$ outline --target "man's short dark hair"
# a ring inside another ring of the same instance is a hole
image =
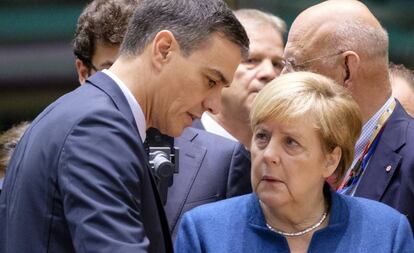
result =
[[[154,38],[159,31],[164,30],[168,30],[172,32],[180,47],[184,54],[188,55],[194,50],[202,47],[206,41],[207,43],[212,33],[217,33],[240,47],[242,56],[246,56],[248,51],[249,44],[249,40],[243,27],[223,0],[140,0],[139,5],[131,19],[125,38],[121,46],[121,55],[138,55],[142,53],[144,49]]]
[[[120,45],[126,32],[128,23],[137,5],[138,0],[95,0],[87,5],[79,17],[73,42],[74,54],[86,65],[90,64],[96,48],[96,43],[99,42],[111,45]]]

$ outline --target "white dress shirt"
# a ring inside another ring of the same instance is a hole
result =
[[[105,69],[101,71],[109,76],[119,87],[127,100],[128,103],[131,110],[136,124],[141,138],[143,142],[145,141],[146,137],[146,123],[144,114],[139,104],[131,92],[122,80],[121,80],[113,73],[109,70]]]

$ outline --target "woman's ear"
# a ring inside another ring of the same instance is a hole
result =
[[[155,37],[152,44],[152,52],[151,50],[152,57],[152,61],[154,65],[157,69],[161,69],[164,64],[170,62],[172,53],[178,50],[179,52],[179,47],[177,42],[174,36],[170,31],[166,30],[161,30],[163,31],[158,32]]]
[[[333,175],[337,168],[340,161],[342,155],[342,151],[340,147],[336,146],[333,150],[333,151],[327,154],[326,157],[326,161],[324,170],[323,175],[326,178],[331,177],[329,176]]]

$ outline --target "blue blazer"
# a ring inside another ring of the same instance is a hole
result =
[[[147,157],[130,108],[122,92],[113,80],[100,72],[90,78],[87,83],[59,99],[43,111],[33,122],[19,143],[10,162],[0,198],[0,252],[17,253],[38,252],[98,252],[102,253],[124,252],[173,252],[167,221],[151,174],[148,166]]]
[[[355,192],[355,196],[364,197],[382,202],[398,210],[407,216],[410,222],[412,228],[414,228],[414,119],[406,113],[398,101],[396,106],[385,127],[376,149]]]
[[[249,194],[195,208],[184,215],[175,244],[175,253],[249,253],[253,252],[268,253],[290,253],[287,241],[284,237],[268,229],[256,194]],[[331,192],[331,208],[328,226],[317,231],[313,235],[308,251],[310,253],[353,253],[357,252],[394,253],[414,253],[414,242],[413,235],[406,217],[395,210],[381,203],[367,199],[350,197]]]
[[[167,202],[165,208],[170,227],[174,239],[176,234],[181,217],[183,213],[199,205],[216,201],[231,197],[245,194],[251,192],[250,173],[250,157],[241,144],[217,135],[201,130],[193,128],[187,128],[180,137],[175,139],[175,145],[180,148],[180,172],[174,176],[174,184],[169,188]]]

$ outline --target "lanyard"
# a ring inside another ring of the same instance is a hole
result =
[[[377,123],[376,127],[369,141],[365,147],[363,152],[354,166],[347,174],[341,184],[337,189],[337,191],[342,191],[349,187],[355,187],[368,163],[376,148],[380,138],[384,130],[386,123],[393,111],[396,105],[395,99],[388,107],[382,114],[380,118]]]

